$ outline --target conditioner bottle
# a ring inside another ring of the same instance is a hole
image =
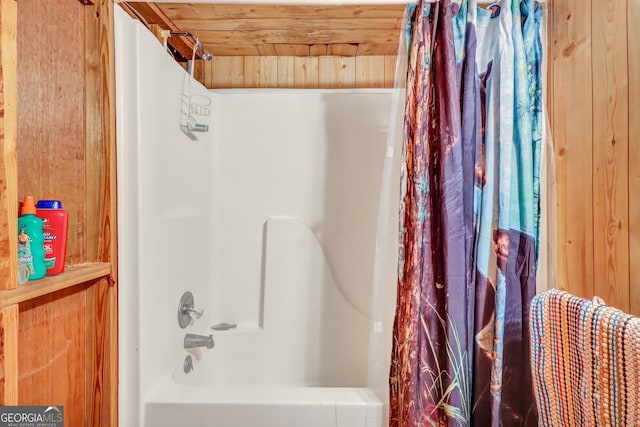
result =
[[[43,220],[36,216],[36,209],[33,196],[25,196],[23,203],[21,215],[18,219],[18,256],[19,270],[28,270],[29,273],[28,280],[35,280],[43,278],[46,273],[44,258]]]

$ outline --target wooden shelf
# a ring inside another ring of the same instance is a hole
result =
[[[48,276],[40,280],[29,282],[14,289],[0,291],[0,309],[10,305],[22,302],[64,289],[69,288],[96,279],[107,276],[111,273],[111,267],[110,263],[104,262],[97,262],[95,263],[86,263],[67,266],[64,272],[55,276]]]

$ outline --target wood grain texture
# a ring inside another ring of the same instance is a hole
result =
[[[20,357],[18,361],[18,404],[23,405],[65,405],[65,424],[72,426],[94,426],[87,418],[85,403],[87,398],[85,385],[86,377],[86,301],[86,291],[74,288],[45,296],[39,299],[20,304],[18,344],[20,351]]]
[[[38,0],[21,0],[18,4],[18,53],[18,113],[19,117],[17,138],[18,172],[18,194],[20,198],[26,195],[32,195],[37,199],[60,199],[69,215],[67,250],[67,264],[77,263],[86,261],[86,242],[85,129],[85,90],[84,19],[84,9],[80,3],[63,0],[51,0],[43,3]],[[60,25],[51,25],[51,21],[64,23]]]
[[[319,88],[351,88],[355,87],[356,78],[355,57],[319,57]]]
[[[84,60],[85,72],[85,153],[86,151],[84,177],[86,184],[86,221],[85,225],[86,253],[85,259],[91,261],[99,259],[98,250],[101,232],[101,215],[103,194],[106,189],[104,168],[105,150],[105,143],[103,131],[103,121],[104,113],[102,100],[103,84],[101,76],[101,28],[96,13],[100,11],[95,5],[83,9],[84,15],[85,50]]]
[[[205,62],[204,60],[196,59],[193,63],[194,68],[193,73],[193,75],[194,79],[202,83],[204,82],[205,76],[204,77],[205,69]]]
[[[360,43],[356,52],[356,56],[368,56],[389,55],[393,55],[397,54],[398,44],[397,42],[395,43]]]
[[[294,88],[319,88],[319,57],[294,57]]]
[[[246,87],[259,87],[261,69],[260,66],[260,56],[245,56],[243,59],[244,81],[243,85]]]
[[[262,56],[260,63],[260,78],[258,82],[258,87],[263,88],[272,88],[278,86],[278,57],[274,56]]]
[[[204,69],[205,75],[203,82],[207,88],[336,88],[392,88],[394,84],[395,66],[396,57],[391,55],[387,56],[357,56],[353,57],[325,56],[253,56],[217,57]]]
[[[2,376],[0,394],[1,392],[0,404],[5,405],[18,405],[18,362],[19,356],[18,331],[18,305],[4,307],[0,312],[1,322],[0,327],[2,331],[0,346],[2,347],[1,356],[2,362],[1,366],[2,370]]]
[[[398,35],[401,24],[401,17],[385,18],[332,18],[308,17],[303,19],[292,17],[251,19],[253,18],[221,19],[214,16],[206,16],[195,19],[183,19],[175,18],[171,21],[179,28],[184,28],[195,33],[201,31],[269,31],[287,29],[303,33],[329,30],[340,31],[349,31],[357,29],[378,30],[394,30]]]
[[[356,19],[386,19],[390,17],[394,19],[402,18],[405,6],[400,4],[390,5],[343,5],[333,6],[311,5],[283,5],[271,4],[267,5],[251,4],[176,3],[158,3],[166,16],[174,20],[195,19],[229,20],[238,19],[253,19],[258,20],[267,19],[289,19],[293,18],[300,19]],[[128,2],[137,8],[140,3],[134,2]]]
[[[211,46],[205,46],[205,48],[212,53],[214,57],[225,56],[247,56],[258,55],[260,54],[260,50],[259,46],[254,45],[250,44],[241,44],[237,45],[217,45],[214,50]]]
[[[212,88],[240,88],[244,87],[244,62],[242,56],[231,56],[229,57],[215,57],[212,59],[211,70],[212,75],[211,78]]]
[[[323,56],[315,46],[334,44],[353,45],[353,56],[359,48],[362,55],[378,55],[395,54],[405,5],[339,5],[335,6],[299,5],[213,4],[127,2],[136,11],[147,25],[157,25],[167,29],[178,29],[192,33],[201,41],[206,49],[215,55],[308,56]],[[187,58],[189,53],[179,45],[174,45]],[[176,37],[177,44],[184,42]],[[343,53],[332,53],[339,56]]]
[[[277,56],[277,53],[275,45],[269,44],[264,44],[262,45],[257,45],[256,47],[259,55],[262,56]]]
[[[203,82],[202,82],[205,87],[209,88],[213,87],[213,65],[214,61],[212,60],[210,61],[205,62],[204,71],[204,78]]]
[[[328,54],[328,46],[323,44],[319,44],[321,45],[312,45],[310,46],[309,55],[314,56],[324,56]]]
[[[629,278],[628,235],[629,231],[628,204],[628,117],[627,46],[627,0],[611,0],[605,2],[593,1],[592,12],[593,130],[594,261],[594,292],[610,304],[625,311],[629,311]]]
[[[0,259],[0,289],[9,289],[17,287],[17,211],[18,201],[15,189],[17,185],[16,132],[17,122],[17,40],[17,30],[16,25],[17,7],[15,2],[3,0],[0,4],[0,111]]]
[[[358,44],[354,43],[331,43],[327,45],[327,56],[355,56],[358,50]]]
[[[385,56],[358,56],[355,58],[356,76],[356,87],[365,88],[381,88],[385,87]]]
[[[109,279],[105,278],[96,282],[86,290],[86,328],[87,334],[85,342],[86,356],[86,374],[85,391],[88,397],[86,404],[87,411],[86,424],[92,426],[108,426],[117,424],[117,387],[118,381],[117,358],[117,287],[112,286]]]
[[[335,30],[317,30],[303,33],[287,28],[274,30],[247,30],[207,31],[193,32],[207,48],[211,45],[238,44],[260,44],[264,43],[275,44],[307,44],[350,43],[357,44],[363,41],[369,41],[375,43],[397,43],[398,31],[394,29],[388,30],[355,29],[347,32]],[[210,48],[215,52],[215,47]]]
[[[593,135],[590,124],[593,119],[592,102],[591,1],[569,0],[564,2],[554,2],[550,12],[553,16],[552,36],[554,41],[551,62],[553,66],[553,136],[555,152],[558,256],[558,287],[576,295],[589,298],[594,294],[593,201],[592,174]]]
[[[640,178],[640,24],[640,0],[631,0],[628,2],[627,33],[628,69],[629,85],[629,193],[628,197],[629,203],[629,256],[630,274],[629,278],[630,288],[630,310],[633,315],[640,316]]]
[[[397,62],[397,56],[393,55],[385,55],[385,83],[384,87],[391,88],[395,87],[395,78]]]
[[[277,88],[293,88],[295,83],[294,76],[294,57],[288,56],[278,57],[277,61],[278,71],[278,79]]]
[[[87,85],[97,88],[98,99],[87,99],[87,103],[96,102],[100,105],[99,112],[95,117],[87,116],[101,127],[101,140],[87,141],[87,152],[94,151],[99,162],[87,163],[87,191],[97,191],[100,198],[87,206],[88,214],[99,218],[95,260],[106,263],[110,268],[109,276],[104,277],[88,288],[86,295],[87,338],[87,348],[85,390],[87,394],[85,423],[92,425],[108,426],[118,424],[118,358],[117,335],[118,328],[117,307],[117,257],[117,209],[115,80],[114,11],[114,3],[108,0],[97,1],[94,9],[85,8],[86,25],[94,29],[89,32],[97,36],[86,48],[99,53],[99,68],[87,75]]]
[[[278,87],[278,58],[274,56],[244,56],[244,87],[252,87],[256,88],[263,87]]]
[[[280,43],[282,44],[277,44],[273,45],[276,52],[277,56],[310,56],[310,46],[306,44],[284,44]]]
[[[111,274],[111,263],[102,262],[100,263],[94,263],[76,264],[66,267],[64,273],[56,276],[49,276],[37,281],[30,282],[15,289],[0,291],[0,308],[2,308],[36,298],[65,289],[77,286],[89,281],[108,276]]]

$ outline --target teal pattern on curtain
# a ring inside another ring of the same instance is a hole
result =
[[[404,129],[398,294],[390,382],[390,426],[516,426],[537,424],[529,364],[528,305],[534,294],[540,210],[540,168],[542,127],[540,9],[534,0],[503,0],[487,9],[478,8],[476,0],[421,2],[407,8],[406,36],[408,52]]]

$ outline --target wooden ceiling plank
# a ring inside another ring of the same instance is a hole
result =
[[[340,5],[336,6],[300,5],[267,5],[225,4],[159,3],[165,15],[171,19],[251,19],[290,18],[383,18],[393,17],[401,19],[405,10],[405,6],[401,4],[391,5]],[[137,2],[128,2],[134,5],[140,4]]]
[[[360,43],[364,41],[375,43],[398,43],[398,32],[394,30],[346,30],[342,31],[332,30],[312,30],[305,33],[288,29],[277,30],[233,31],[208,31],[192,32],[205,44],[262,44],[266,43],[277,44],[341,44]]]
[[[401,27],[401,18],[341,18],[337,19],[329,18],[309,18],[305,19],[287,18],[241,19],[174,19],[173,24],[180,28],[199,31],[213,30],[218,31],[244,31],[289,29],[302,32],[312,30],[354,30],[358,29],[381,30],[395,30],[396,34]]]
[[[382,55],[393,55],[397,53],[398,43],[359,43],[357,52],[356,56]]]
[[[218,44],[209,45],[204,43],[204,49],[212,53],[214,57],[219,56],[255,56],[259,55],[259,51],[257,45],[239,44],[234,45],[232,44],[226,44],[222,45]]]
[[[310,48],[310,56],[323,56],[327,55],[327,45],[325,44],[322,44],[318,45],[311,45]]]
[[[277,52],[274,44],[262,44],[260,45],[256,45],[257,50],[260,56],[277,56]]]
[[[163,29],[192,32],[203,44],[205,49],[215,55],[226,56],[316,56],[333,55],[340,56],[393,55],[397,52],[398,36],[404,11],[404,5],[352,5],[330,6],[217,4],[128,2],[147,23],[157,25]],[[190,58],[192,53],[192,42],[188,37],[170,37],[169,42],[184,58]]]
[[[327,56],[355,56],[357,52],[358,46],[357,44],[329,44],[327,47]]]
[[[278,56],[310,56],[310,49],[309,45],[305,44],[275,44],[275,49]]]

